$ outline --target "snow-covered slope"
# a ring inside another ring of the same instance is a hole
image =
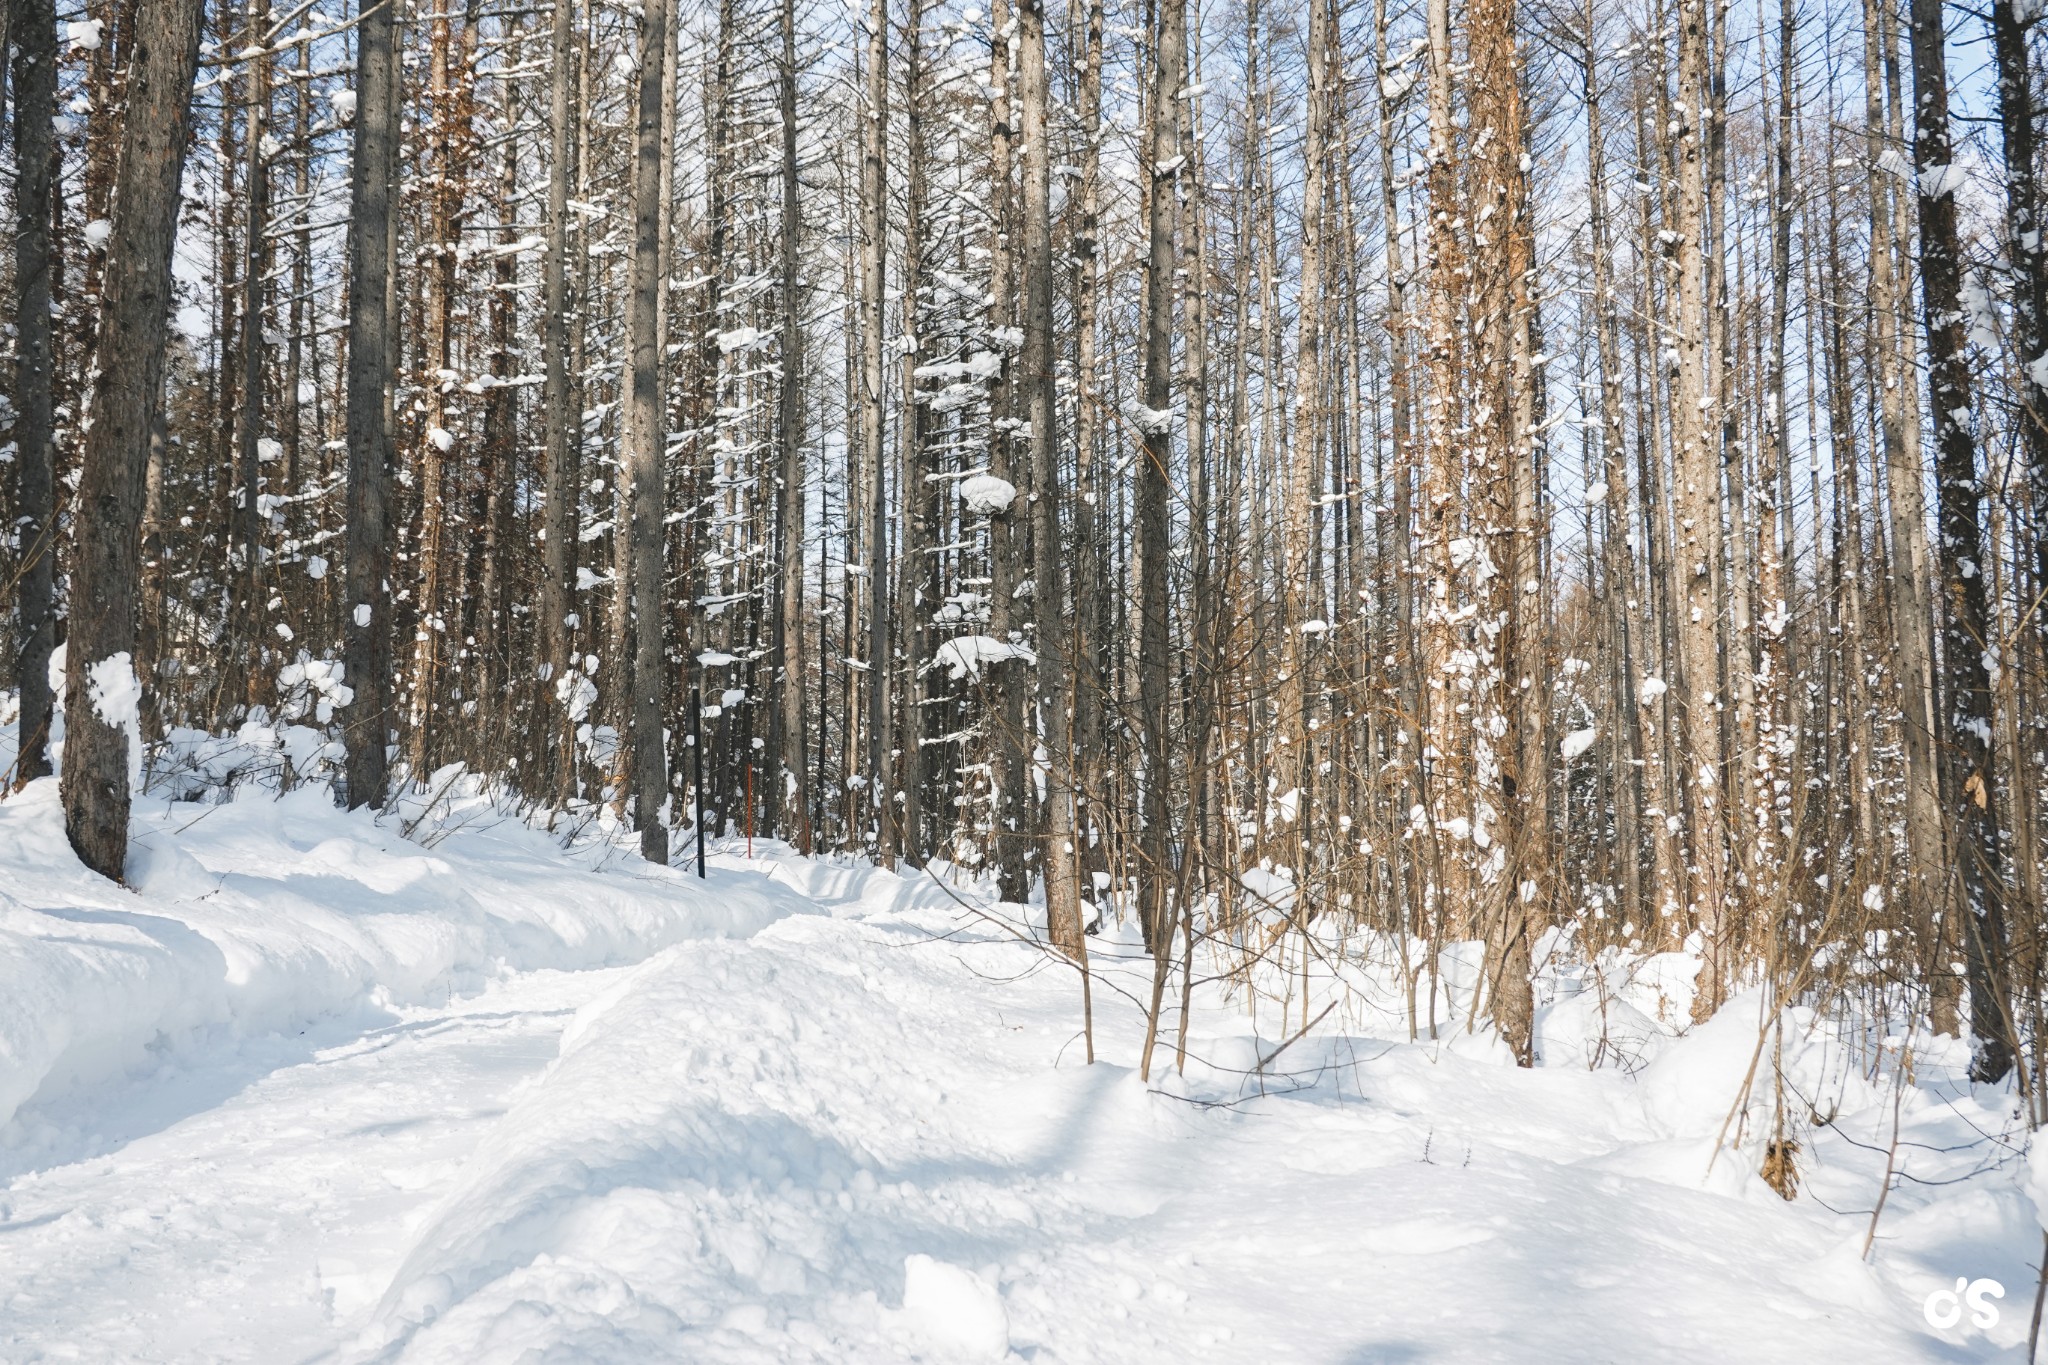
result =
[[[748,879],[721,880],[715,895],[685,878],[602,850],[567,856],[543,835],[480,804],[430,850],[364,818],[343,815],[324,790],[305,789],[276,798],[259,790],[223,805],[140,801],[127,892],[79,865],[65,841],[56,779],[44,779],[0,804],[0,1173],[26,1148],[66,1154],[65,1141],[119,1140],[123,1114],[99,1106],[98,1084],[338,1015],[371,1022],[391,1006],[432,1003],[481,986],[493,973],[528,968],[587,968],[635,962],[682,938],[745,933],[801,905]],[[51,1129],[57,1113],[90,1131],[69,1135]]]
[[[1892,1194],[1872,1261],[1862,1251],[1895,1108],[1828,1031],[1794,1016],[1784,1073],[1834,1120],[1807,1133],[1801,1199],[1786,1204],[1754,1175],[1755,1145],[1712,1155],[1759,1036],[1754,998],[1681,1039],[1637,1037],[1631,1066],[1587,1069],[1588,1009],[1562,996],[1545,1016],[1551,1067],[1517,1071],[1476,1036],[1419,1043],[1346,1008],[1251,1075],[1298,1026],[1211,987],[1197,993],[1184,1077],[1165,1042],[1151,1088],[1137,1080],[1145,967],[1114,925],[1095,943],[1095,1065],[1086,1064],[1077,974],[1015,936],[975,885],[792,856],[771,844],[717,854],[708,885],[588,849],[569,855],[512,821],[450,833],[427,850],[313,795],[147,812],[134,894],[94,882],[69,859],[48,793],[0,804],[0,1089],[19,1110],[0,1138],[14,1174],[0,1194],[0,1359],[397,1362],[894,1361],[1760,1362],[1997,1360],[2024,1339],[2037,1230],[2017,1162],[1955,1139],[2002,1123],[2006,1096],[1928,1084],[1897,1106],[1912,1181]],[[2005,1282],[2000,1323],[1935,1331],[1921,1302],[1957,1276]]]

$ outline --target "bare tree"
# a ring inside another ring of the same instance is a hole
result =
[[[1945,673],[1947,775],[1943,795],[1960,885],[1960,936],[1971,989],[1972,1078],[1995,1083],[2012,1068],[2013,1042],[2003,972],[2004,940],[1999,830],[1994,808],[1993,699],[1985,658],[1993,642],[1988,609],[1974,418],[1974,386],[1964,338],[1963,259],[1957,230],[1956,173],[1953,162],[1942,6],[1938,0],[1913,0],[1910,12],[1922,304],[1925,320],[1939,525],[1935,572],[1944,601],[1942,651]]]
[[[54,336],[51,321],[52,244],[50,236],[57,151],[53,134],[57,77],[56,24],[52,0],[11,0],[13,128],[16,157],[15,212],[16,355],[13,436],[16,449],[18,574],[15,679],[20,692],[17,759],[12,777],[16,785],[52,772],[47,752],[54,700],[47,672],[55,643],[57,545]]]
[[[627,316],[629,386],[623,471],[628,481],[630,576],[616,590],[632,602],[632,684],[630,712],[635,823],[646,860],[666,865],[669,849],[663,810],[668,788],[664,734],[666,665],[663,658],[663,473],[666,441],[658,310],[662,168],[669,151],[663,140],[662,100],[670,50],[666,0],[644,0],[641,14],[632,187],[632,236]]]
[[[396,245],[391,199],[395,188],[400,73],[390,5],[375,5],[363,15],[358,25],[354,156],[351,165],[347,403],[348,482],[346,675],[352,690],[346,780],[348,805],[382,807],[387,792],[387,741],[393,715],[391,690],[390,461],[393,374],[390,260]]]
[[[67,835],[84,864],[105,877],[121,879],[127,848],[131,788],[141,761],[139,686],[133,671],[141,528],[151,432],[162,391],[161,377],[171,294],[171,267],[204,0],[163,0],[147,7],[139,19],[108,248],[91,425],[83,445],[73,579],[81,589],[73,600],[67,639],[66,746],[62,785]]]

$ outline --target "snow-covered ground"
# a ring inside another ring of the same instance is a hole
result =
[[[1085,1062],[1078,975],[1023,940],[975,884],[727,846],[704,884],[590,841],[569,852],[481,801],[428,813],[411,831],[334,811],[321,791],[139,806],[132,892],[93,879],[66,850],[52,782],[0,804],[0,1361],[508,1362],[811,1361],[1864,1362],[2016,1360],[2026,1336],[2040,1236],[2008,1094],[1959,1084],[1956,1052],[1922,1040],[1915,1087],[1876,1083],[1851,1039],[1796,1014],[1783,1046],[1802,1149],[1800,1198],[1785,1203],[1756,1176],[1771,1095],[1762,1081],[1739,1146],[1713,1153],[1760,1036],[1753,996],[1680,1039],[1653,1022],[1654,1000],[1591,971],[1552,974],[1541,1069],[1507,1067],[1482,1035],[1408,1042],[1404,1002],[1376,1014],[1312,970],[1308,1036],[1300,999],[1250,1001],[1216,983],[1197,990],[1184,1077],[1172,1072],[1172,1016],[1150,1087],[1137,1078],[1146,967],[1115,925],[1095,943],[1095,1065]],[[1921,1307],[1931,1292],[1986,1277],[2006,1287],[1996,1324],[1933,1328]],[[1882,1173],[1892,1152],[1904,1171],[1863,1254]]]

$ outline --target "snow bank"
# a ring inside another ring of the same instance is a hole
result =
[[[930,1078],[946,1058],[892,1000],[922,1001],[921,1016],[945,1011],[928,982],[907,974],[883,987],[902,940],[812,917],[775,926],[745,943],[699,944],[661,954],[580,1013],[564,1033],[560,1059],[520,1100],[465,1166],[461,1180],[426,1221],[356,1348],[356,1359],[419,1362],[704,1359],[742,1342],[781,1359],[904,1359],[935,1348],[934,1360],[1001,1359],[1007,1339],[1000,1298],[989,1283],[957,1264],[985,1229],[971,1206],[954,1209],[954,1228],[914,1227],[905,1203],[912,1157],[900,1119],[946,1102]],[[805,890],[830,897],[831,869],[810,866]],[[890,876],[846,868],[840,878],[860,885]]]
[[[126,890],[86,871],[67,846],[56,780],[47,778],[0,804],[0,1147],[37,1140],[36,1108],[96,1085],[153,1070],[175,1056],[251,1035],[295,1029],[311,1019],[444,998],[508,969],[629,964],[684,938],[748,934],[797,905],[754,879],[718,879],[706,891],[679,872],[652,868],[604,847],[566,855],[544,834],[501,818],[451,831],[431,851],[401,838],[391,824],[337,811],[324,790],[305,789],[277,798],[257,789],[223,805],[139,800]]]

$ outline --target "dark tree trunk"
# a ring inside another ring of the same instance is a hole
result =
[[[537,745],[543,757],[543,772],[557,793],[567,793],[573,780],[574,724],[566,716],[576,670],[570,621],[576,565],[580,407],[570,373],[570,306],[567,265],[572,146],[573,2],[559,0],[551,23],[550,166],[548,193],[548,238],[542,278],[543,310],[545,461],[545,533],[540,632],[541,658],[537,673],[542,692],[536,712]],[[548,691],[558,692],[565,712],[559,716],[548,708]]]
[[[351,165],[350,290],[346,410],[347,482],[345,677],[354,694],[349,713],[346,771],[347,805],[381,807],[386,796],[389,731],[392,717],[390,551],[388,534],[392,383],[391,265],[395,228],[390,205],[396,174],[397,104],[401,78],[394,50],[392,8],[378,4],[364,15],[358,27],[355,146]]]
[[[2048,381],[2048,308],[2048,242],[2041,223],[2033,83],[2029,54],[2029,32],[2035,19],[2022,19],[2022,6],[2014,0],[1993,0],[1991,22],[1998,77],[1998,104],[2003,142],[2007,199],[2007,247],[2016,269],[2012,301],[2012,342],[2021,363],[2014,368],[2021,402],[2018,418],[2028,465],[2033,518],[2032,537],[2037,585],[2048,584]],[[2035,611],[2036,628],[2048,646],[2048,612]]]
[[[82,459],[72,614],[68,636],[67,731],[63,786],[67,833],[82,862],[108,878],[120,879],[125,859],[132,779],[140,758],[139,715],[121,721],[113,690],[133,688],[140,537],[153,418],[161,397],[161,377],[172,284],[170,273],[204,0],[156,0],[138,18],[106,266],[96,361],[99,377]]]
[[[1945,804],[1949,813],[1951,846],[1962,890],[1958,930],[1969,980],[1975,1053],[1970,1075],[1982,1083],[2002,1080],[2012,1064],[2012,1041],[2003,988],[2004,945],[1998,827],[1993,804],[1993,695],[1985,661],[1990,635],[1973,410],[1974,398],[1962,303],[1963,263],[1958,233],[1941,0],[1913,0],[1911,10],[1922,297],[1925,320],[1938,501],[1937,580],[1946,604],[1941,626],[1947,721]]]
[[[17,171],[15,241],[17,350],[13,438],[17,447],[17,531],[20,554],[16,631],[16,683],[20,690],[19,752],[12,778],[16,784],[51,773],[47,750],[53,703],[47,669],[54,646],[56,553],[53,330],[51,320],[53,178],[57,166],[53,127],[57,73],[57,44],[53,0],[12,0],[14,129]]]
[[[662,656],[662,597],[665,422],[658,306],[663,155],[662,88],[668,77],[666,5],[664,0],[645,0],[642,12],[632,196],[632,248],[627,309],[629,360],[625,461],[630,487],[630,527],[619,531],[630,536],[629,581],[617,585],[618,592],[631,598],[633,613],[630,715],[636,822],[645,859],[666,865],[669,841],[661,810],[668,786],[663,728],[666,666]]]
[[[244,127],[246,213],[241,267],[240,338],[241,372],[235,426],[236,493],[234,551],[237,558],[236,609],[230,615],[239,638],[231,642],[239,701],[252,705],[258,698],[266,612],[262,568],[263,524],[261,450],[264,437],[265,407],[264,359],[266,330],[263,317],[268,260],[270,179],[267,143],[271,84],[268,57],[253,61],[248,85],[249,101]],[[244,42],[250,48],[261,48],[269,17],[268,0],[252,0]]]
[[[886,462],[884,447],[884,295],[886,242],[887,0],[872,0],[868,16],[865,106],[862,110],[861,245],[861,293],[862,327],[860,445],[868,500],[866,591],[869,603],[866,682],[868,712],[867,795],[876,825],[876,853],[886,864],[895,845],[895,816],[889,779],[890,730],[887,689],[890,661],[888,612]]]
[[[1172,400],[1174,220],[1181,162],[1179,112],[1185,78],[1185,12],[1182,0],[1164,0],[1159,10],[1154,81],[1148,108],[1148,233],[1149,251],[1145,281],[1143,452],[1138,461],[1134,507],[1138,584],[1139,637],[1138,688],[1144,771],[1139,813],[1140,915],[1146,944],[1163,965],[1172,945],[1167,890],[1170,873],[1167,737],[1171,660],[1168,565],[1171,548],[1168,472],[1172,464]]]
[[[780,767],[772,800],[781,836],[808,854],[811,845],[805,789],[808,773],[804,719],[804,557],[806,522],[805,469],[803,454],[803,373],[800,271],[800,218],[796,70],[796,18],[793,0],[782,0],[779,84],[782,154],[781,179],[781,328],[778,408],[779,484],[777,494],[780,563],[777,592],[776,657],[780,670],[777,725]]]
[[[929,803],[931,767],[927,760],[928,708],[934,702],[931,617],[941,599],[937,544],[940,509],[940,484],[929,477],[935,472],[927,447],[928,411],[917,399],[918,351],[906,347],[902,362],[902,404],[898,422],[902,475],[899,489],[904,531],[901,545],[897,613],[904,656],[900,849],[912,864],[923,866],[935,842]],[[923,0],[910,0],[905,28],[904,71],[905,174],[902,260],[904,333],[914,338],[921,335],[920,303],[926,282],[923,235],[926,199],[922,29],[925,7]]]

